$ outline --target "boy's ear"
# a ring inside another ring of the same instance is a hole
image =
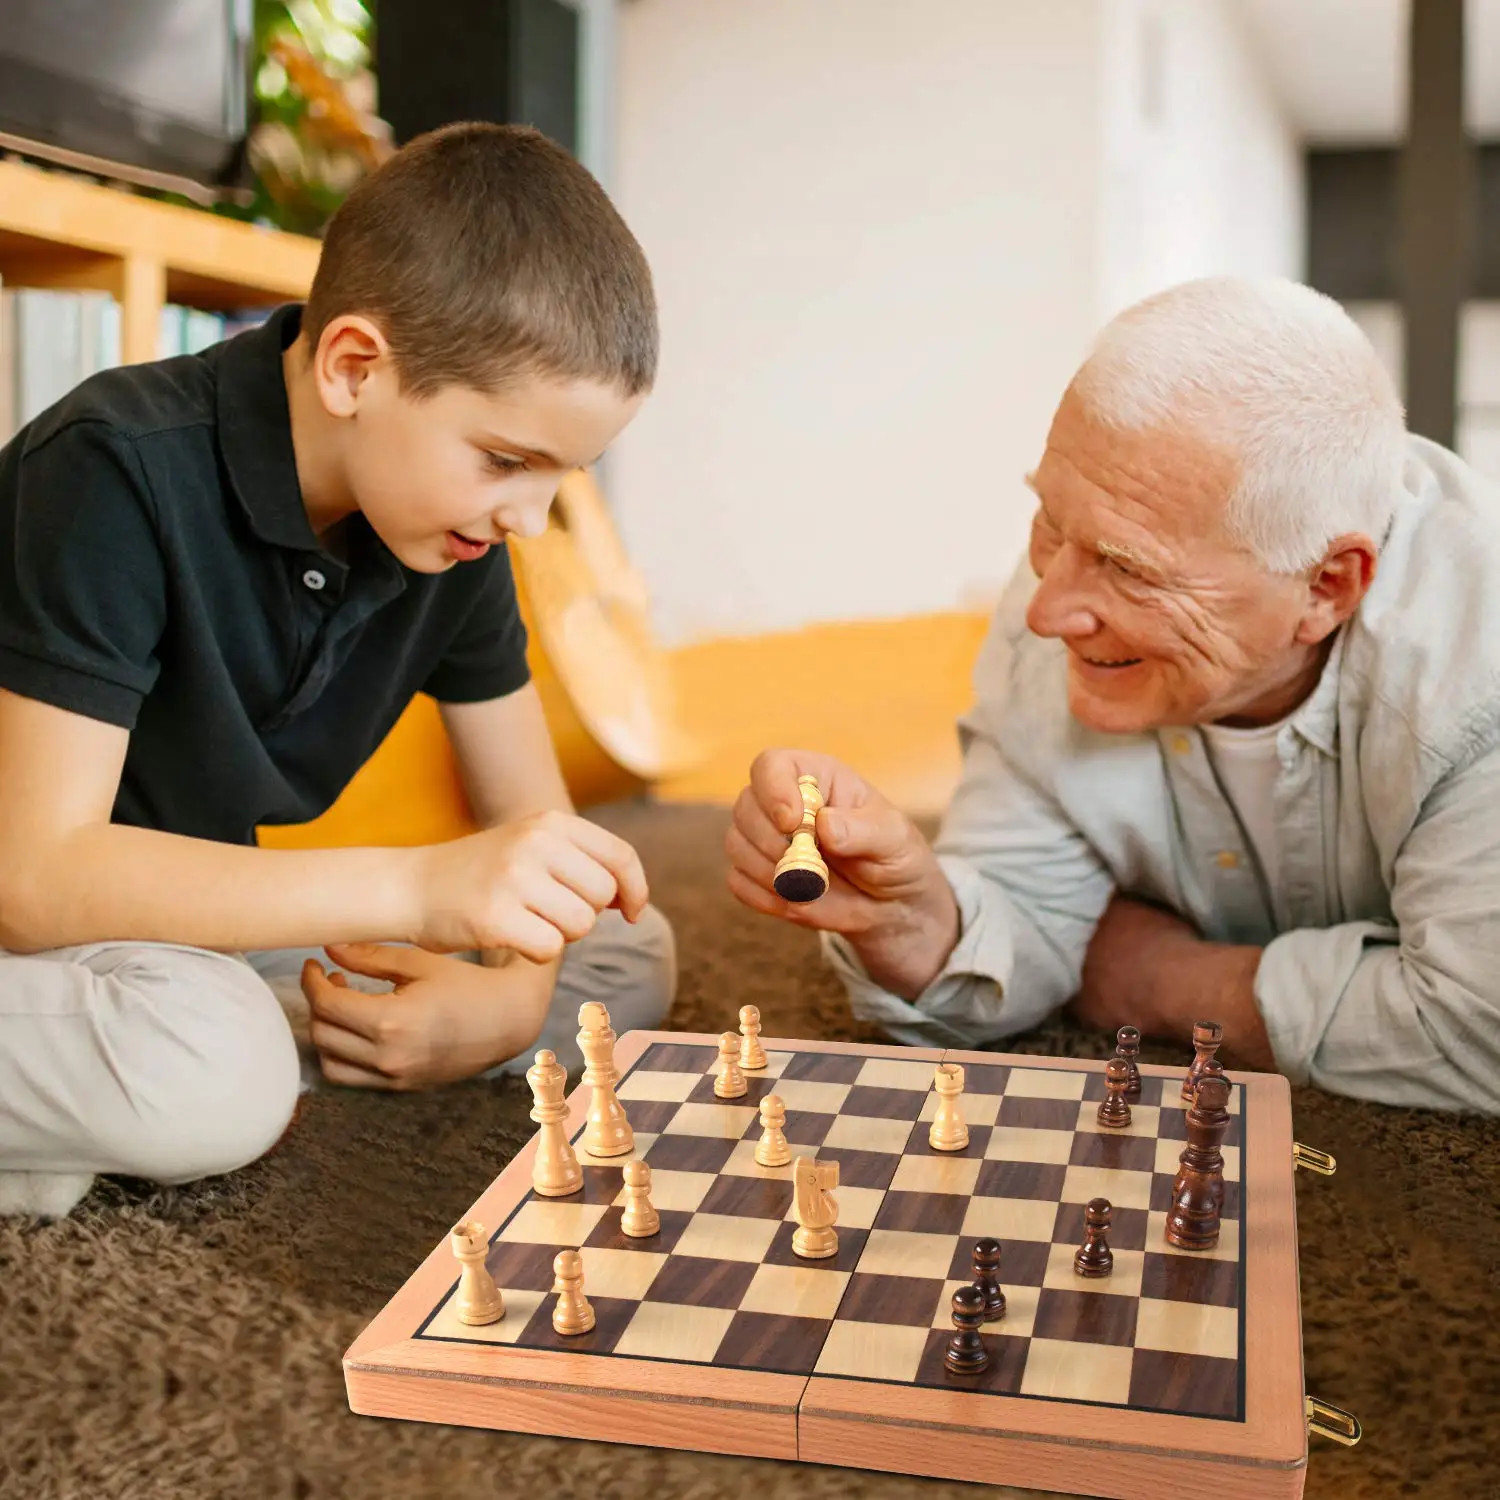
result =
[[[389,345],[379,327],[366,317],[351,314],[334,318],[323,330],[313,357],[314,375],[323,405],[335,417],[352,417],[356,414],[363,386],[377,365],[389,359]]]

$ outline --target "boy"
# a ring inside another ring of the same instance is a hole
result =
[[[633,416],[654,380],[658,336],[651,278],[641,250],[596,183],[566,152],[529,129],[463,124],[418,139],[358,186],[329,226],[310,299],[201,355],[106,372],[86,382],[0,449],[0,1211],[66,1214],[100,1171],[177,1183],[234,1169],[265,1153],[286,1129],[300,1086],[296,1044],[272,985],[301,982],[323,1075],[335,1084],[408,1089],[526,1065],[536,1044],[576,1067],[576,1010],[588,998],[606,1001],[617,1031],[659,1022],[675,984],[672,940],[629,845],[573,814],[532,685],[504,537],[539,533],[562,475],[595,460]],[[438,699],[482,833],[431,848],[284,851],[255,848],[257,825],[308,821],[330,805],[419,690]],[[389,993],[361,993],[341,971],[396,983]]]

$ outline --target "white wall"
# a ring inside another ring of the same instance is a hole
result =
[[[1294,156],[1214,0],[1163,2],[1170,56],[1211,75],[1166,74],[1167,125],[1114,142],[1134,102],[1119,51],[1144,0],[632,0],[619,9],[619,124],[612,190],[653,263],[662,310],[663,364],[656,393],[610,456],[609,487],[628,547],[649,582],[664,640],[776,630],[819,620],[892,615],[988,603],[1021,554],[1032,508],[1020,476],[1037,460],[1054,405],[1108,306],[1183,269],[1283,269],[1300,236]],[[1132,236],[1132,212],[1163,217]]]

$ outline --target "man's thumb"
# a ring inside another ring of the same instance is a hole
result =
[[[906,821],[897,809],[887,804],[868,804],[864,806],[822,810],[819,815],[817,834],[829,852],[839,856],[881,859],[897,854],[905,845]]]

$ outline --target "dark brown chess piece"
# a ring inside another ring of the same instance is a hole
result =
[[[1107,1199],[1097,1198],[1088,1202],[1085,1208],[1085,1242],[1075,1254],[1074,1267],[1077,1274],[1088,1277],[1109,1275],[1113,1265],[1113,1255],[1108,1243],[1109,1226],[1112,1220],[1112,1205]]]
[[[959,1375],[972,1375],[982,1372],[989,1364],[989,1355],[979,1330],[985,1319],[985,1296],[976,1286],[966,1285],[955,1290],[951,1299],[952,1319],[956,1332],[952,1335],[944,1355],[945,1366],[949,1372]]]
[[[1006,1311],[1006,1298],[998,1279],[1002,1253],[1001,1242],[992,1238],[981,1238],[974,1244],[972,1261],[975,1277],[975,1286],[984,1299],[985,1323],[994,1322],[1004,1318]]]
[[[1141,1039],[1139,1030],[1133,1026],[1121,1026],[1117,1033],[1117,1056],[1127,1063],[1129,1080],[1124,1097],[1128,1103],[1139,1103],[1142,1096],[1142,1083],[1137,1060],[1140,1049]]]
[[[1185,1114],[1187,1140],[1173,1184],[1173,1196],[1165,1227],[1166,1239],[1179,1249],[1210,1249],[1218,1242],[1224,1193],[1223,1162],[1221,1147],[1229,1122],[1228,1103],[1231,1084],[1222,1074],[1206,1076],[1197,1088],[1195,1101]]]
[[[1097,1121],[1101,1126],[1111,1129],[1123,1128],[1131,1124],[1131,1110],[1127,1098],[1129,1083],[1129,1069],[1125,1059],[1118,1056],[1107,1061],[1105,1075],[1107,1096],[1097,1109]]]
[[[1192,1029],[1192,1038],[1195,1051],[1195,1058],[1182,1084],[1181,1097],[1186,1100],[1193,1099],[1195,1090],[1201,1079],[1212,1074],[1223,1074],[1223,1067],[1216,1059],[1215,1054],[1222,1040],[1222,1025],[1214,1021],[1196,1020]]]

